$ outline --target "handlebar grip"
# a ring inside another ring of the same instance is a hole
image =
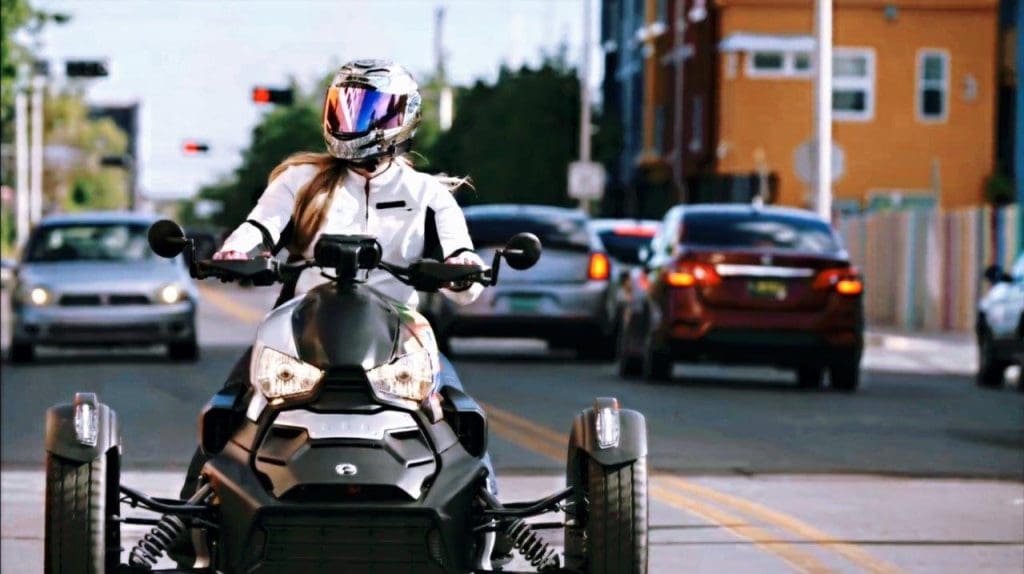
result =
[[[226,281],[241,280],[248,280],[257,285],[270,285],[278,281],[278,262],[271,258],[262,257],[253,259],[239,260],[203,260],[196,262],[197,278],[202,278],[210,276],[219,278]]]

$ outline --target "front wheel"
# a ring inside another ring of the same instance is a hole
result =
[[[179,342],[173,342],[168,344],[168,356],[171,360],[178,361],[187,361],[192,362],[198,360],[199,356],[199,348],[196,339]]]
[[[35,348],[33,344],[14,341],[11,343],[9,351],[9,356],[12,363],[24,364],[32,362],[35,357]]]
[[[643,574],[647,573],[648,545],[648,482],[646,456],[629,463],[607,467],[601,465],[583,452],[574,449],[575,465],[570,460],[569,477],[575,493],[571,510],[571,525],[566,527],[565,538],[566,567],[582,574]]]
[[[846,392],[855,392],[859,386],[861,373],[860,372],[860,356],[851,354],[838,357],[834,359],[829,366],[829,374],[832,388],[839,391]]]
[[[46,574],[99,574],[115,572],[118,567],[120,556],[120,530],[112,518],[119,512],[119,456],[116,448],[90,462],[83,463],[48,454],[46,464],[45,532],[44,541],[44,570]]]

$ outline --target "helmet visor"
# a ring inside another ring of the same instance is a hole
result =
[[[389,129],[399,127],[403,124],[408,96],[403,94],[391,94],[360,86],[330,86],[325,102],[324,117],[325,128],[331,133],[341,137],[357,137],[376,129]]]

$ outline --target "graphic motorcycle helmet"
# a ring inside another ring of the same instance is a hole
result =
[[[421,118],[421,98],[416,81],[405,68],[387,60],[360,59],[347,63],[336,73],[326,93],[323,114],[323,130],[328,151],[332,156],[357,163],[373,163],[383,157],[396,155],[408,150]]]

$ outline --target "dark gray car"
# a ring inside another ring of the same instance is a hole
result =
[[[17,268],[12,300],[14,323],[10,350],[12,362],[32,361],[37,345],[71,346],[88,345],[142,345],[165,344],[172,359],[194,360],[198,354],[195,323],[197,291],[180,257],[170,261],[155,256],[149,249],[146,238],[148,227],[155,219],[150,216],[130,213],[99,212],[50,216],[44,219],[32,232]]]
[[[496,249],[517,233],[530,232],[538,236],[544,248],[544,257],[533,268],[522,271],[503,269],[501,280],[497,286],[486,291],[472,305],[458,306],[438,294],[425,295],[420,309],[431,319],[441,345],[448,351],[448,342],[452,336],[523,337],[545,339],[552,348],[573,348],[583,357],[610,359],[614,357],[615,330],[615,302],[610,280],[614,272],[613,265],[596,236],[587,227],[588,217],[578,210],[536,205],[491,205],[467,207],[464,212],[477,253],[489,262]]]

